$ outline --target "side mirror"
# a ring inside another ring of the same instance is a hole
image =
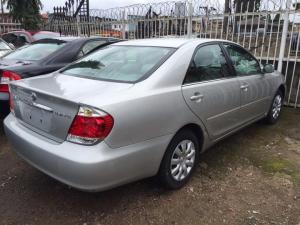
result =
[[[272,64],[268,64],[264,66],[263,69],[264,73],[273,73],[275,70],[273,65]]]

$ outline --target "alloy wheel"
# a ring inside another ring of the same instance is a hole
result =
[[[272,115],[274,119],[277,119],[280,114],[282,106],[282,97],[279,95],[277,95],[274,100],[273,102],[272,111]]]
[[[176,181],[180,181],[186,178],[190,173],[195,163],[195,155],[196,151],[194,143],[190,140],[183,140],[178,144],[173,153],[171,159],[171,163],[170,167],[172,176]]]

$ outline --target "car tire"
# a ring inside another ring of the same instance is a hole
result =
[[[265,121],[269,124],[275,124],[278,120],[280,116],[282,110],[283,102],[284,99],[282,91],[278,90],[273,99],[272,102],[270,109],[265,119]]]
[[[176,134],[171,141],[166,151],[160,166],[159,174],[159,180],[166,188],[171,189],[179,189],[187,183],[194,171],[199,159],[199,141],[195,134],[191,130],[185,129]]]

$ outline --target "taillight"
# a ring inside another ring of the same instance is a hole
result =
[[[8,93],[9,91],[9,90],[8,86],[9,82],[17,80],[20,80],[21,78],[21,76],[16,73],[9,71],[3,71],[1,75],[0,76],[1,76],[0,83],[0,92],[4,92]]]
[[[67,140],[71,142],[80,144],[91,145],[103,140],[107,137],[111,130],[113,126],[113,117],[108,114],[99,110],[93,109],[89,107],[85,107],[81,106],[78,113],[75,117],[69,130]]]

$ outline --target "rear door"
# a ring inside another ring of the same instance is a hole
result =
[[[240,86],[241,100],[241,112],[239,116],[242,122],[245,123],[250,121],[256,118],[261,116],[268,111],[268,108],[270,104],[269,87],[267,86],[271,83],[267,81],[268,76],[263,74],[261,70],[260,65],[256,58],[244,49],[242,47],[232,44],[223,44],[231,60],[239,81]]]
[[[205,125],[210,136],[215,139],[223,135],[238,126],[240,121],[238,119],[240,104],[240,87],[239,82],[228,63],[219,43],[201,46],[196,50],[189,69],[188,70],[182,89],[185,100],[190,108],[202,121]]]

